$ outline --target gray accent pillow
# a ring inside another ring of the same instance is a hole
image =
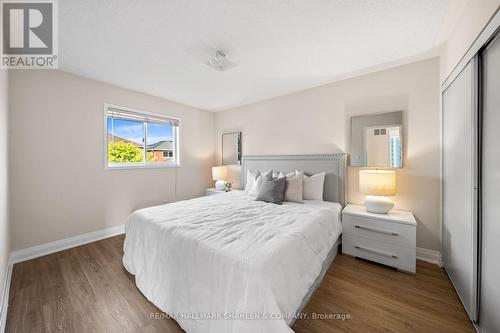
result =
[[[281,177],[283,178],[279,178],[271,180],[263,180],[256,198],[257,201],[263,201],[278,204],[282,204],[283,200],[286,183],[286,177]]]

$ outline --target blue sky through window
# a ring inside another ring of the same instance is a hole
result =
[[[119,119],[113,119],[110,117],[107,118],[107,128],[108,134],[116,136],[135,142],[139,144],[143,144],[144,132],[143,123],[141,122]],[[166,124],[160,124],[148,123],[148,136],[147,140],[148,145],[167,140],[173,140],[173,126]]]

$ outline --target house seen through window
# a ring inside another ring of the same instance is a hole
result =
[[[174,166],[179,164],[179,153],[178,144],[179,122],[177,119],[159,115],[155,115],[113,106],[105,106],[106,112],[105,111],[106,122],[106,141],[107,145],[106,156],[106,164],[109,168],[132,167],[169,166]]]

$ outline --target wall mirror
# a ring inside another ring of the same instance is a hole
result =
[[[229,133],[222,133],[222,165],[241,165],[241,132],[233,132]]]
[[[351,166],[368,167],[402,168],[403,164],[403,126],[402,121],[403,115],[402,111],[388,113],[357,116],[351,117]]]

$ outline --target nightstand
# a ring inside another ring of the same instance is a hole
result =
[[[215,195],[223,193],[227,193],[228,192],[216,190],[215,188],[211,188],[209,189],[205,189],[205,196]],[[237,189],[233,189],[229,192],[243,192],[243,190]]]
[[[348,204],[342,212],[342,223],[343,227],[342,240],[342,252],[345,254],[369,260],[397,268],[399,270],[410,273],[416,273],[416,220],[411,212],[399,210],[392,210],[385,214],[379,214],[367,212],[365,206]]]
[[[215,188],[211,188],[209,189],[205,189],[205,196],[215,195],[223,193],[227,193],[224,191],[216,190]]]

